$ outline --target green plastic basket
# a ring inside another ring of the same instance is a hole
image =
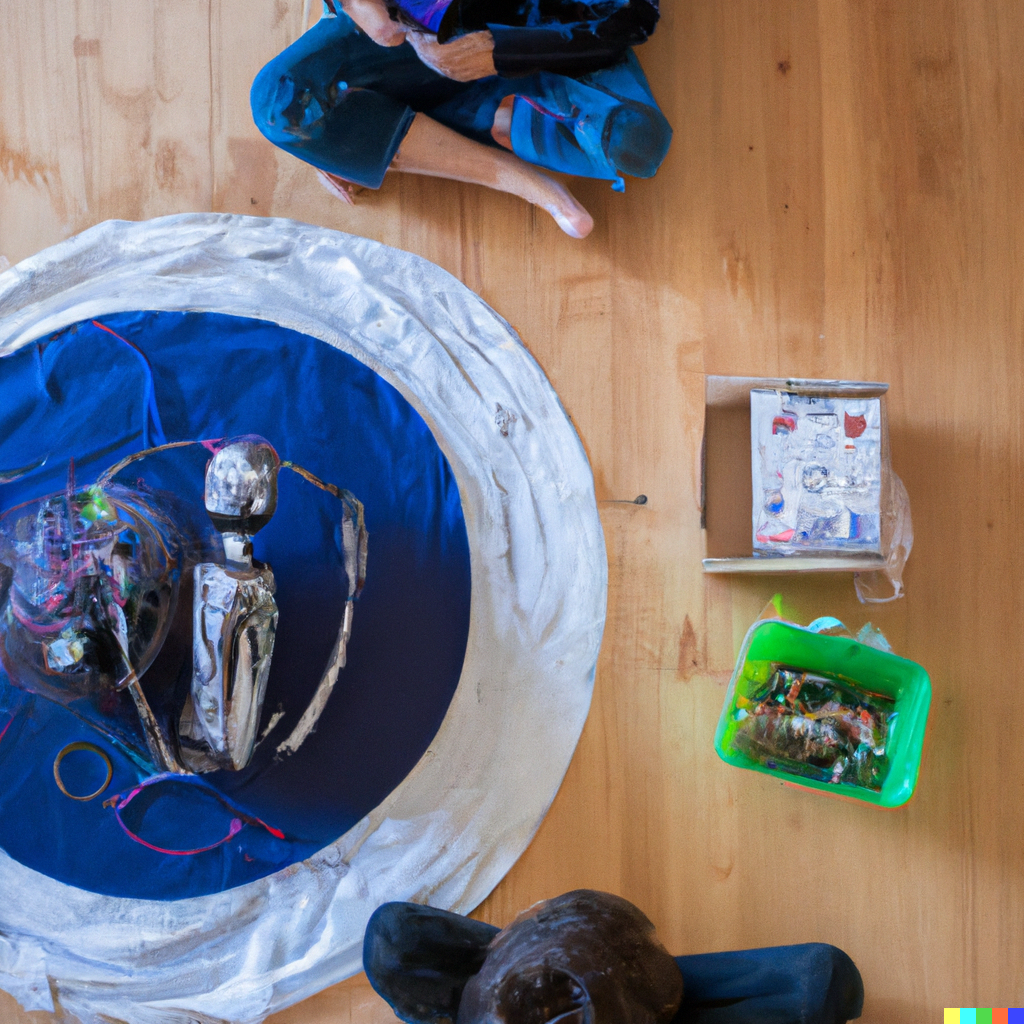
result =
[[[847,637],[826,635],[780,620],[767,620],[755,623],[747,633],[730,684],[715,735],[716,752],[726,763],[767,774],[801,787],[853,798],[887,808],[902,806],[911,798],[918,778],[932,689],[927,672],[918,664]],[[894,700],[897,714],[887,742],[890,768],[880,792],[851,784],[836,784],[804,778],[777,768],[768,768],[734,747],[733,741],[740,724],[735,719],[738,697],[748,698],[754,690],[767,684],[774,663],[834,677]]]

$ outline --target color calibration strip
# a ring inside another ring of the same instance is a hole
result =
[[[1024,1024],[1024,1008],[944,1008],[944,1024]]]

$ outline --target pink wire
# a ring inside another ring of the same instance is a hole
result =
[[[115,798],[117,801],[114,805],[115,816],[121,828],[131,839],[156,852],[176,856],[187,856],[209,851],[232,839],[242,828],[246,822],[238,817],[232,818],[227,835],[213,844],[200,848],[189,850],[173,850],[159,847],[146,841],[128,828],[121,817],[121,810],[144,789],[155,782],[182,778],[172,773],[163,773],[146,779],[129,792],[127,796]],[[246,815],[248,823],[260,825],[277,838],[286,839],[284,832],[267,824],[257,817]],[[224,802],[219,794],[215,794],[217,799]],[[0,733],[1,740],[4,733]]]
[[[528,104],[543,115],[562,123],[573,121],[579,113],[579,109],[574,103],[572,113],[565,115],[556,113],[547,109],[537,101],[525,95],[515,94],[517,99],[521,98]]]
[[[228,834],[220,840],[208,846],[191,850],[173,850],[159,847],[146,841],[129,829],[123,821],[120,815],[120,807],[115,807],[115,815],[121,828],[130,838],[149,849],[164,854],[178,856],[193,855],[211,850],[228,841],[241,830],[243,824],[239,818],[233,818],[230,825]]]

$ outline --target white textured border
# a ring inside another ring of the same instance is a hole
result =
[[[370,912],[387,899],[412,900],[467,913],[488,894],[527,847],[561,783],[588,713],[605,612],[607,564],[590,469],[580,442],[546,377],[506,322],[456,279],[422,258],[361,238],[291,221],[196,213],[139,223],[106,222],[0,273],[0,356],[75,321],[136,309],[213,311],[267,320],[323,340],[361,360],[394,384],[425,418],[453,467],[461,492],[471,550],[472,590],[470,633],[462,678],[440,731],[414,770],[383,803],[336,842],[308,860],[258,881],[220,894],[169,903],[105,897],[64,885],[0,855],[0,984],[30,1009],[50,1009],[50,998],[83,1021],[122,1020],[136,1024],[259,1019],[361,970],[361,939]]]

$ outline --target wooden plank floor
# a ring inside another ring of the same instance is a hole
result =
[[[13,0],[0,4],[0,252],[14,262],[101,220],[204,210],[291,217],[372,237],[423,255],[453,272],[514,323],[560,393],[590,452],[600,499],[650,496],[649,505],[602,504],[610,567],[608,621],[592,712],[567,779],[532,846],[479,913],[500,924],[529,903],[581,885],[618,892],[643,907],[674,954],[822,939],[850,952],[865,977],[867,1024],[926,1024],[940,1019],[942,1006],[1024,1005],[1024,713],[1016,673],[1024,660],[1021,533],[1023,437],[1021,407],[1024,300],[1024,3],[997,0],[665,0],[662,24],[640,58],[677,134],[658,178],[629,184],[623,197],[597,182],[577,188],[598,222],[590,239],[574,242],[520,201],[470,186],[394,175],[348,208],[321,190],[309,169],[265,144],[250,122],[247,95],[254,72],[301,32],[300,0]],[[890,813],[794,791],[719,762],[711,739],[739,639],[779,582],[704,578],[697,504],[703,372],[889,380],[893,460],[911,495],[916,535],[904,601],[872,608],[857,605],[849,579],[787,582],[783,592],[806,617],[833,612],[856,626],[870,616],[900,652],[925,664],[935,685],[929,742],[918,795],[908,808]],[[394,1019],[360,976],[276,1017],[277,1024],[361,1024]],[[43,1020],[0,995],[0,1022]]]

